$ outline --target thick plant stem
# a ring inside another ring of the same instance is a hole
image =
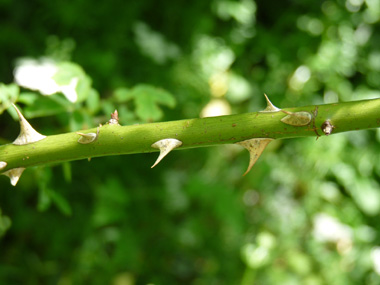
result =
[[[86,144],[77,143],[80,135],[75,132],[49,136],[39,141],[24,145],[9,144],[0,146],[0,161],[6,162],[6,166],[0,169],[0,173],[15,168],[22,168],[102,156],[138,153],[159,151],[151,146],[156,142],[170,138],[179,140],[183,143],[176,149],[184,149],[234,143],[254,138],[269,138],[276,139],[326,135],[344,132],[375,128],[380,127],[380,99],[370,100],[292,108],[288,108],[275,112],[257,112],[235,115],[155,123],[127,126],[120,126],[116,124],[108,125],[83,131],[81,133],[98,133],[96,141]],[[311,115],[311,121],[306,125],[293,125],[282,122],[281,119],[290,114],[303,114],[308,111]]]

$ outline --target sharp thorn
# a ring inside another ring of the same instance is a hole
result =
[[[156,166],[170,151],[182,145],[182,142],[176,139],[174,139],[168,138],[170,139],[165,139],[158,141],[151,145],[151,147],[156,148],[160,150],[160,152],[159,156],[156,161],[151,167],[152,168]]]
[[[242,146],[248,150],[250,154],[250,160],[249,165],[246,171],[243,175],[244,176],[249,172],[260,156],[266,147],[273,139],[269,138],[254,138],[256,139],[251,139],[235,143]]]
[[[266,94],[264,94],[265,98],[266,98],[267,106],[264,110],[263,110],[259,112],[265,113],[270,112],[277,112],[281,110],[281,109],[278,108],[271,103],[273,102],[271,102]]]
[[[25,169],[20,167],[21,168],[17,168],[11,169],[1,174],[7,176],[11,179],[10,180],[11,184],[15,187],[20,178],[22,174]]]
[[[35,142],[39,141],[45,138],[47,136],[42,135],[35,130],[24,117],[17,107],[12,102],[12,104],[16,111],[19,117],[20,123],[20,133],[19,135],[13,143],[15,145],[24,145]]]

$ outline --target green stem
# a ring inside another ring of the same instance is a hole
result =
[[[292,126],[279,121],[287,115],[282,111],[267,113],[258,112],[235,115],[145,124],[128,126],[108,125],[101,127],[98,139],[90,144],[78,144],[79,134],[71,133],[49,136],[40,141],[25,145],[17,145],[9,144],[0,146],[0,161],[7,162],[7,167],[1,170],[0,173],[13,168],[42,165],[102,156],[151,152],[158,151],[150,146],[161,139],[174,138],[182,141],[181,149],[210,146],[222,144],[230,144],[253,138],[272,138],[276,139],[325,135],[320,128],[327,119],[334,127],[332,134],[380,127],[380,99],[321,105],[317,105],[283,109],[288,112],[296,112],[305,111],[313,114],[313,119],[309,125],[303,126]],[[84,131],[96,133],[96,128]]]

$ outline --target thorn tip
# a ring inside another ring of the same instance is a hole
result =
[[[156,166],[170,151],[182,145],[182,142],[176,139],[168,138],[170,139],[165,139],[158,141],[151,145],[151,147],[156,148],[160,150],[160,152],[159,156],[156,161],[151,167],[152,168]]]
[[[7,176],[11,179],[10,180],[11,184],[15,187],[20,178],[22,174],[25,169],[26,168],[19,167],[21,168],[17,168],[11,169],[1,174]]]
[[[250,160],[249,165],[246,171],[243,175],[244,176],[249,172],[260,156],[266,147],[270,142],[274,140],[275,139],[267,138],[253,138],[255,139],[251,139],[235,143],[242,146],[248,150],[250,154]]]
[[[24,117],[20,111],[16,106],[16,105],[12,103],[12,105],[15,109],[18,115],[20,122],[20,133],[19,135],[13,143],[15,145],[24,145],[39,141],[45,138],[47,136],[42,135],[35,130]]]
[[[264,93],[265,98],[267,103],[267,107],[263,110],[259,112],[265,113],[272,112],[277,112],[281,110],[282,109],[280,109],[273,105],[271,101],[269,100],[268,96]]]

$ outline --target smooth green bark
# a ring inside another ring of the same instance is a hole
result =
[[[313,116],[312,122],[305,126],[293,126],[286,124],[280,120],[288,115],[281,111],[268,113],[257,112],[235,115],[155,123],[128,126],[108,125],[102,126],[97,140],[89,144],[81,144],[77,142],[80,136],[74,132],[50,136],[38,142],[20,146],[9,144],[0,146],[0,160],[8,164],[0,173],[13,168],[35,166],[89,158],[94,157],[113,155],[153,152],[158,150],[151,147],[153,143],[162,139],[173,138],[182,141],[182,146],[176,149],[184,149],[234,143],[253,138],[272,138],[277,139],[325,135],[320,128],[326,120],[330,120],[334,127],[332,134],[351,131],[375,128],[380,127],[380,99],[361,101],[301,107],[283,109],[288,112],[299,112],[303,111],[310,112]],[[96,127],[82,132],[87,133],[91,132],[96,133]]]

